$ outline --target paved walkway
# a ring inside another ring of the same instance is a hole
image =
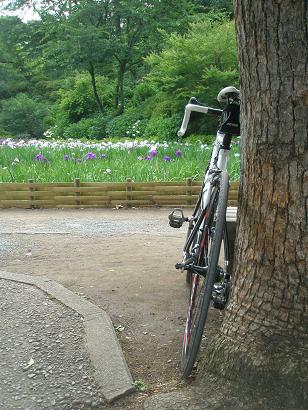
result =
[[[108,316],[96,306],[81,298],[57,283],[46,278],[27,275],[0,272],[0,408],[8,410],[75,409],[104,408],[107,401],[111,401],[134,390],[132,380]]]

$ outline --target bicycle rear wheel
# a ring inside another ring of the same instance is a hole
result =
[[[225,229],[226,214],[229,184],[228,173],[222,172],[216,184],[213,189],[210,201],[205,213],[202,213],[200,217],[205,219],[199,224],[199,230],[191,232],[196,236],[192,239],[190,248],[188,251],[194,260],[194,264],[201,268],[206,268],[206,273],[203,275],[191,272],[191,284],[189,304],[183,337],[182,347],[181,364],[182,374],[184,378],[188,377],[191,373],[199,351],[205,324],[212,296],[213,286],[217,277],[218,271],[218,261]]]

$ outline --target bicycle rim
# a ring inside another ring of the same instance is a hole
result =
[[[211,300],[212,290],[215,280],[219,256],[225,225],[225,219],[227,203],[229,180],[226,172],[221,173],[219,187],[213,189],[213,193],[205,217],[204,229],[196,241],[198,254],[197,257],[198,266],[208,266],[206,277],[192,273],[191,278],[191,288],[189,305],[183,337],[182,349],[181,366],[182,374],[184,378],[188,377],[191,373],[198,354],[202,338],[204,328]]]

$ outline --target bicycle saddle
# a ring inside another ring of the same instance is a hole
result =
[[[240,96],[240,91],[233,86],[229,86],[224,88],[218,93],[217,100],[220,102],[226,102],[231,95],[234,94],[238,97]]]

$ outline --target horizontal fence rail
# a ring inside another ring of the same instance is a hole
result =
[[[135,182],[129,179],[122,183],[98,183],[82,182],[78,179],[71,183],[35,183],[32,179],[27,183],[0,183],[0,208],[101,208],[122,206],[127,207],[172,206],[192,206],[196,203],[202,182],[190,179],[180,182],[173,181],[169,182]],[[232,182],[230,186],[228,201],[228,206],[237,206],[238,188],[238,182]]]

